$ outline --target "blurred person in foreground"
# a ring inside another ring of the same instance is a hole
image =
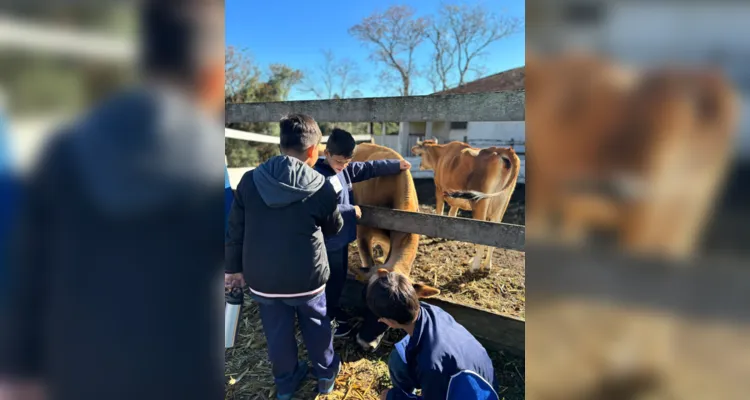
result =
[[[323,237],[337,234],[343,228],[343,220],[337,206],[337,194],[331,182],[313,168],[319,156],[318,148],[322,135],[316,122],[308,115],[294,114],[280,120],[280,149],[283,154],[270,159],[253,170],[245,173],[237,186],[236,195],[230,212],[226,240],[226,257],[225,287],[243,286],[246,279],[253,297],[259,305],[261,321],[267,341],[268,353],[277,390],[277,399],[289,400],[308,374],[308,363],[299,360],[295,332],[295,319],[299,325],[318,385],[318,392],[324,395],[332,391],[341,366],[340,357],[333,352],[331,322],[327,314],[326,294],[325,289],[331,273]]]
[[[32,174],[21,212],[19,230],[13,232],[15,242],[8,302],[0,316],[0,400],[71,399],[223,399],[223,356],[221,337],[222,194],[221,190],[223,67],[223,2],[181,2],[179,8],[169,0],[145,4],[142,13],[142,60],[145,82],[112,97],[54,136]]]
[[[394,388],[381,392],[380,400],[435,399],[462,400],[475,399],[498,400],[494,371],[490,357],[482,345],[461,325],[449,314],[439,307],[420,302],[420,285],[411,283],[407,277],[399,273],[380,269],[370,279],[366,291],[366,302],[369,308],[382,322],[391,328],[405,331],[408,335],[396,345],[388,360],[390,379]],[[421,396],[414,395],[417,388],[422,390]]]

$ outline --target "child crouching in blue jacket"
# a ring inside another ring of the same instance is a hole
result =
[[[381,400],[450,399],[497,399],[494,371],[491,360],[482,345],[461,325],[446,312],[438,307],[419,302],[419,291],[429,290],[419,285],[413,285],[405,275],[380,269],[370,280],[366,294],[367,305],[380,321],[392,328],[406,331],[407,335],[401,342],[397,343],[389,358],[389,371],[393,388],[381,393]],[[461,378],[467,376],[475,377],[480,385],[466,385]],[[414,395],[417,388],[422,390],[421,396]]]
[[[338,234],[325,237],[325,243],[330,269],[330,277],[325,290],[329,317],[336,320],[338,325],[335,332],[334,337],[343,337],[351,333],[351,327],[348,321],[349,317],[339,308],[339,302],[347,275],[348,265],[348,245],[356,239],[356,229],[357,219],[362,216],[358,206],[352,205],[353,201],[352,184],[383,176],[394,175],[411,168],[411,164],[407,161],[398,159],[361,162],[351,162],[356,145],[354,138],[349,132],[341,129],[334,128],[326,144],[325,157],[318,160],[314,168],[325,177],[333,186],[337,194],[338,209],[344,221],[344,226]]]

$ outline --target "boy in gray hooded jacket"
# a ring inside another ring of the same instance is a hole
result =
[[[342,229],[343,221],[337,207],[336,193],[330,182],[312,168],[318,157],[318,146],[322,135],[316,122],[308,115],[292,115],[280,120],[280,146],[283,154],[271,159],[244,175],[237,187],[236,194],[229,216],[225,255],[226,268],[225,286],[235,286],[247,282],[253,296],[258,303],[279,399],[290,399],[307,374],[308,364],[298,360],[294,326],[296,315],[318,382],[318,392],[325,394],[331,391],[340,368],[340,358],[333,353],[331,327],[326,308],[325,289],[330,273],[323,236],[333,235]]]

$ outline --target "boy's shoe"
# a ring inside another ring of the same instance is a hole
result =
[[[342,363],[340,359],[336,368],[336,371],[332,378],[328,379],[324,378],[318,378],[318,392],[321,394],[329,394],[333,390],[335,385],[335,381],[340,372]]]
[[[338,321],[337,319],[336,323],[337,325],[333,336],[336,338],[340,338],[348,336],[352,331],[352,325],[347,321]]]
[[[294,394],[301,384],[304,381],[308,374],[308,366],[307,362],[299,360],[298,362],[296,371],[294,372],[293,379],[295,383],[295,388],[294,392],[285,394],[277,393],[276,399],[281,400],[291,400]]]

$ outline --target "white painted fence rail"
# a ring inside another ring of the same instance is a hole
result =
[[[279,136],[274,136],[243,131],[233,129],[225,128],[225,137],[229,138],[242,140],[262,143],[279,144]],[[366,134],[364,135],[353,135],[355,142],[368,142],[372,140],[372,135]],[[329,137],[324,135],[321,139],[322,143],[326,143]]]
[[[133,41],[116,37],[108,37],[100,32],[89,32],[84,30],[64,27],[54,27],[44,23],[20,20],[17,16],[5,15],[0,15],[0,49],[9,48],[67,56],[86,58],[101,62],[129,63],[133,61],[137,47]]]

